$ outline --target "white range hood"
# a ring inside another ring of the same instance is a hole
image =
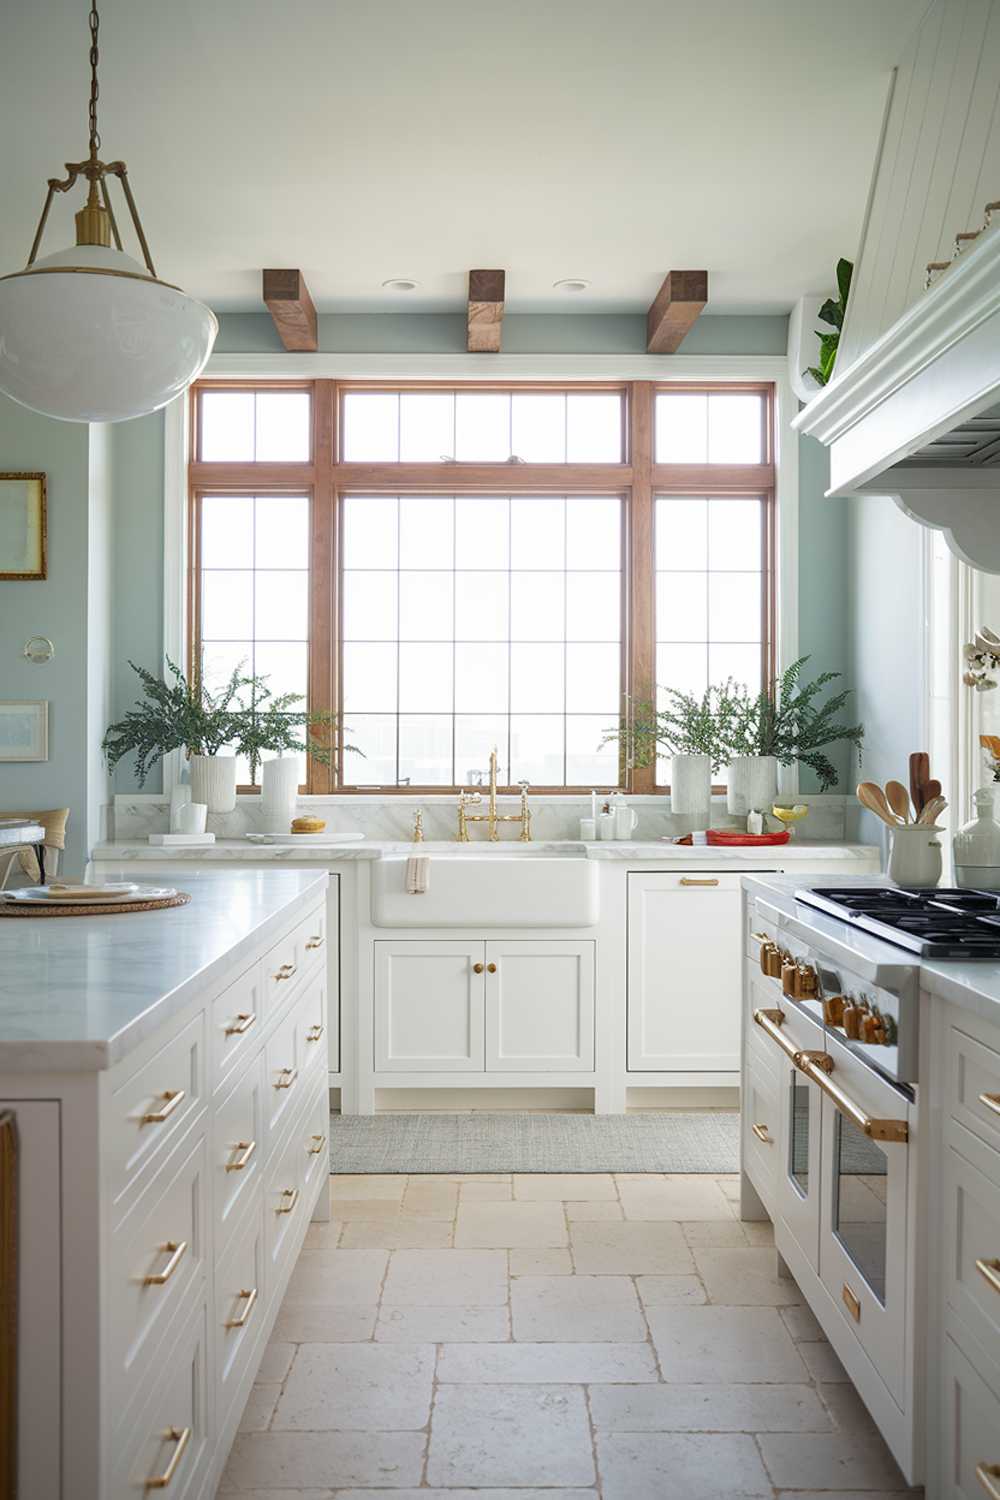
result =
[[[914,520],[943,531],[952,550],[980,571],[1000,571],[1000,0],[930,0],[893,73],[834,380],[810,398],[793,425],[830,447],[831,496],[888,495]]]

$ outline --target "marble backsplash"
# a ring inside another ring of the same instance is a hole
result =
[[[457,797],[453,795],[397,796],[359,795],[301,798],[299,810],[325,818],[332,831],[357,831],[369,839],[399,841],[411,838],[416,810],[422,808],[424,833],[427,840],[451,840],[457,833]],[[109,820],[109,839],[115,842],[144,840],[149,834],[168,831],[169,807],[167,798],[146,794],[116,795]],[[533,839],[550,841],[579,838],[579,819],[590,814],[590,796],[540,796],[530,798]],[[807,794],[799,799],[809,805],[810,815],[796,826],[800,837],[812,840],[843,841],[847,835],[845,825],[847,804],[855,800],[839,794]],[[649,840],[691,831],[693,821],[671,814],[668,796],[635,796],[626,800],[637,813],[638,821],[632,840]],[[219,838],[237,838],[249,832],[264,831],[258,796],[244,795],[233,813],[209,816],[208,827]],[[740,822],[727,814],[724,796],[713,799],[712,827],[737,828]],[[518,813],[518,797],[500,797],[498,803],[501,813]],[[519,829],[511,823],[500,832],[503,839],[517,838]],[[469,834],[473,840],[485,838],[483,827],[474,825]],[[775,831],[781,826],[771,818],[767,825]]]

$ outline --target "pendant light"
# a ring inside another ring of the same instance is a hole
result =
[[[97,122],[99,17],[95,0],[89,12],[91,81],[89,157],[83,162],[66,163],[67,178],[51,180],[26,267],[0,279],[0,392],[34,411],[69,421],[121,421],[160,409],[186,388],[205,368],[219,325],[213,311],[157,277],[123,161],[101,162]],[[76,246],[39,259],[37,255],[54,195],[70,191],[80,179],[87,184],[87,203],[75,214]],[[143,264],[124,253],[109,191],[109,178],[118,179],[143,258]]]

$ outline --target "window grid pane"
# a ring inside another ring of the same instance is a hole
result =
[[[275,696],[293,692],[306,700],[308,691],[309,499],[304,495],[261,494],[249,496],[203,495],[198,506],[199,547],[203,562],[200,572],[200,670],[208,691],[219,692],[238,668],[247,675],[264,677]],[[223,526],[228,532],[229,558],[217,541]],[[237,769],[241,784],[249,783],[249,768],[241,764]],[[236,565],[218,566],[226,560]],[[306,774],[302,756],[302,781]]]
[[[710,391],[660,391],[656,392],[654,428],[655,461],[660,464],[761,464],[765,458],[764,430],[767,408],[764,392],[732,390]]]
[[[199,437],[200,459],[205,462],[268,462],[307,463],[311,456],[312,394],[303,390],[285,390],[231,391],[206,389],[199,396]]]
[[[681,497],[655,497],[656,684],[659,706],[665,705],[667,688],[701,696],[709,685],[718,685],[731,677],[756,693],[763,685],[766,592],[765,549],[766,506],[763,498]],[[664,784],[669,766],[662,760],[657,765],[657,784]]]
[[[351,496],[344,506],[343,709],[346,729],[370,760],[346,759],[345,785],[466,785],[488,766],[489,750],[497,745],[502,785],[526,778],[538,786],[609,784],[618,781],[617,749],[600,744],[605,731],[618,721],[621,698],[621,498],[614,496],[510,496],[400,497]],[[368,504],[378,505],[383,544],[375,546]],[[482,506],[483,534],[498,546],[475,547],[477,506]],[[385,568],[390,544],[398,561],[393,569]],[[589,566],[570,566],[574,556]]]

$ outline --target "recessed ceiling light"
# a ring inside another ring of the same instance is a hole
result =
[[[569,293],[580,293],[588,289],[591,284],[588,279],[571,277],[558,280],[553,284],[554,288]]]
[[[400,292],[409,292],[417,288],[419,284],[415,279],[404,277],[386,279],[382,284],[382,287],[388,290]]]

